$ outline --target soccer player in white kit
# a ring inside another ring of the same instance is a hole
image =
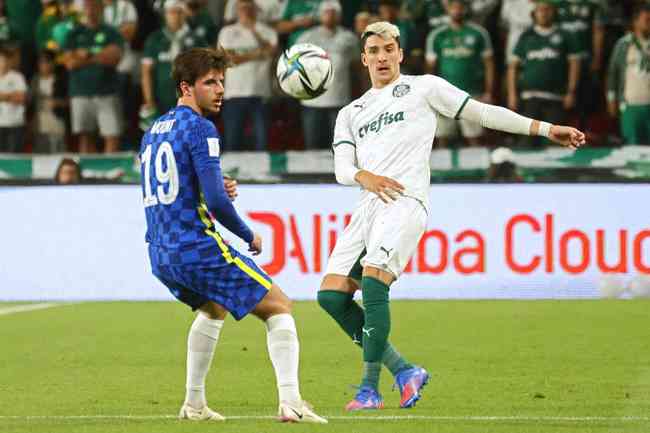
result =
[[[384,364],[394,376],[401,393],[400,408],[413,408],[430,376],[426,370],[405,360],[387,340],[390,330],[389,287],[401,274],[425,230],[429,211],[430,155],[436,130],[438,115],[477,122],[484,127],[519,134],[544,136],[564,146],[576,148],[585,142],[585,134],[571,127],[554,125],[521,116],[507,109],[473,100],[466,92],[433,75],[408,76],[400,74],[400,64],[403,59],[398,28],[386,21],[368,25],[362,37],[362,62],[368,69],[373,88],[339,111],[334,134],[335,172],[337,181],[344,185],[360,185],[363,191],[349,224],[338,241],[330,257],[318,296],[319,304],[363,350],[364,367],[361,385],[354,399],[346,406],[347,410],[378,409],[383,407],[383,400],[378,390],[379,373]],[[361,289],[363,297],[363,309],[353,299],[354,291]]]

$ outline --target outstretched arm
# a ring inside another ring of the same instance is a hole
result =
[[[515,112],[500,106],[482,103],[476,100],[470,99],[461,112],[459,118],[476,122],[487,128],[515,134],[538,136],[544,136],[559,144],[570,148],[575,149],[585,143],[585,135],[580,131],[572,127],[556,125],[522,116]]]

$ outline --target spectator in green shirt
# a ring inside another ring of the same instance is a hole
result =
[[[288,0],[281,19],[276,25],[276,30],[279,34],[284,35],[288,34],[287,44],[287,48],[292,46],[304,31],[318,24],[318,17],[321,0]]]
[[[585,127],[588,115],[598,110],[602,105],[601,88],[598,84],[601,80],[600,74],[603,66],[605,33],[604,21],[603,0],[555,0],[557,11],[557,20],[558,26],[572,37],[581,55],[581,69],[577,92],[576,105],[581,129]]]
[[[62,48],[68,33],[77,26],[81,19],[79,10],[75,6],[73,0],[64,0],[59,3],[59,6],[61,15],[59,20],[55,23],[53,25],[51,32],[51,39],[48,43],[52,50],[61,50]]]
[[[103,6],[101,0],[83,0],[84,19],[67,34],[63,46],[65,65],[69,72],[69,91],[71,99],[71,114],[72,132],[79,135],[79,150],[83,153],[96,152],[97,148],[94,137],[97,127],[104,140],[106,153],[119,151],[119,142],[123,127],[123,117],[118,95],[117,65],[120,61],[122,53],[123,39],[115,29],[102,23]]]
[[[412,20],[403,19],[400,15],[400,11],[401,5],[400,0],[380,0],[378,10],[379,20],[389,22],[397,26],[400,32],[400,46],[404,53],[404,60],[402,66],[402,72],[407,74],[417,72],[421,70],[423,50],[418,45],[416,28]]]
[[[404,0],[404,5],[405,9],[411,16],[415,20],[419,23],[426,22],[427,27],[431,30],[435,30],[440,26],[448,22],[448,18],[446,11],[447,0]]]
[[[516,44],[508,68],[508,108],[516,111],[521,103],[521,113],[528,117],[543,118],[554,124],[563,124],[567,116],[567,112],[575,107],[577,86],[580,74],[580,53],[573,38],[555,25],[556,8],[553,0],[537,0],[533,15],[534,26],[523,33]],[[536,138],[526,137],[527,145],[543,144]]]
[[[218,30],[213,20],[206,7],[206,0],[187,0],[187,23],[192,31],[199,37],[207,41],[208,45],[212,46],[216,43],[218,35]]]
[[[557,12],[557,22],[560,28],[573,36],[578,49],[583,57],[585,65],[590,69],[592,73],[597,73],[601,70],[603,57],[604,37],[604,6],[602,0],[555,0]]]
[[[431,32],[427,39],[426,59],[427,63],[427,72],[436,73],[454,85],[465,90],[473,97],[485,103],[493,103],[492,96],[494,92],[495,70],[492,46],[489,35],[483,27],[467,21],[468,5],[465,0],[450,0],[448,8],[449,24],[444,24]],[[462,135],[470,145],[476,146],[481,144],[480,140],[484,132],[482,127],[478,123],[461,120],[457,121],[440,116],[437,134],[438,142],[441,147],[445,147],[450,136],[454,135],[459,128]]]
[[[144,101],[140,111],[141,122],[140,129],[147,129],[151,121],[156,118],[156,114],[165,112],[177,104],[176,87],[171,75],[173,61],[179,53],[194,47],[204,47],[208,45],[207,41],[191,31],[186,21],[186,13],[185,4],[179,0],[166,0],[164,7],[164,13],[165,27],[151,34],[145,42],[144,52],[141,62],[141,83]]]

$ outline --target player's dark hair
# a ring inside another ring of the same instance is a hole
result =
[[[365,52],[365,48],[366,42],[369,37],[374,35],[378,35],[382,38],[381,34],[375,32],[369,31],[368,32],[364,32],[361,37],[361,53]],[[395,39],[397,43],[398,48],[401,48],[400,37],[396,35]]]
[[[172,77],[175,83],[177,94],[182,95],[181,87],[181,83],[185,82],[191,85],[195,84],[196,80],[213,70],[224,71],[230,66],[230,57],[222,47],[215,48],[193,48],[186,51],[177,56],[173,64]]]

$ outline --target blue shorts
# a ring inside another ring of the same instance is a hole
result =
[[[211,257],[204,251],[199,251],[200,255],[207,259],[202,262],[187,264],[171,264],[174,260],[165,260],[170,254],[162,248],[149,245],[149,252],[153,273],[169,290],[178,300],[196,310],[207,302],[212,301],[222,306],[231,313],[236,320],[240,320],[254,309],[269,291],[272,285],[272,281],[268,275],[256,265],[252,259],[241,254],[231,246],[225,244],[218,233],[210,232],[216,242],[209,248],[215,251],[209,251]]]

